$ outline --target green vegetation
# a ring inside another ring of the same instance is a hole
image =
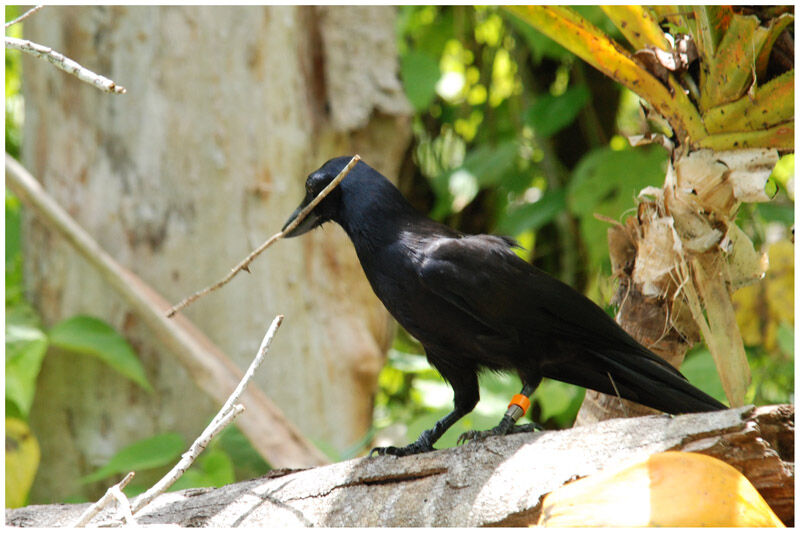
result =
[[[604,76],[509,12],[493,7],[401,6],[398,24],[403,82],[414,109],[414,159],[418,173],[401,177],[400,186],[418,207],[462,231],[510,234],[525,247],[522,256],[605,305],[613,292],[606,236],[610,221],[622,221],[634,211],[636,194],[647,185],[662,186],[668,153],[658,146],[632,148],[625,137],[650,131],[670,133],[669,125],[645,118],[636,95]],[[736,297],[738,322],[753,324],[783,341],[765,344],[759,335],[744,338],[753,378],[745,399],[754,404],[788,402],[793,400],[793,306],[790,302],[755,322],[752,315],[779,291],[767,289],[772,282],[792,293],[793,265],[763,283],[740,290]],[[379,429],[399,421],[406,426],[407,441],[451,408],[451,391],[420,356],[421,348],[401,332],[380,378],[381,392],[377,400],[376,425]],[[760,250],[776,240],[788,244],[795,200],[786,187],[794,172],[794,156],[786,155],[778,164],[768,186],[775,196],[770,203],[743,205],[737,221]],[[492,427],[498,421],[510,396],[519,391],[518,379],[489,374],[483,377],[479,408],[446,433],[441,445],[450,446],[464,429]],[[584,397],[581,389],[546,380],[533,397],[532,419],[552,429],[570,426]],[[700,345],[690,352],[682,369],[692,382],[719,399],[726,399],[712,357],[706,348]],[[575,11],[616,40],[623,38],[600,7],[584,6]]]

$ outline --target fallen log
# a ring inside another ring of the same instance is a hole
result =
[[[699,452],[723,460],[744,474],[786,525],[794,525],[794,405],[777,405],[680,416],[656,415],[637,418],[617,419],[565,430],[490,438],[485,441],[410,457],[361,458],[305,470],[276,470],[261,478],[212,489],[193,489],[163,494],[134,516],[140,525],[161,524],[214,527],[377,526],[523,526],[537,523],[543,497],[565,483],[594,473],[602,469],[667,450]],[[89,504],[31,506],[6,511],[6,525],[25,527],[54,527],[72,524]],[[112,508],[99,514],[89,525],[113,525],[123,523]]]

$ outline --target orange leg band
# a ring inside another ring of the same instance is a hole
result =
[[[528,397],[522,394],[517,394],[512,397],[508,407],[515,405],[521,408],[523,412],[523,416],[527,412],[530,406],[530,401]]]

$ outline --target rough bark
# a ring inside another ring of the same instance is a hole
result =
[[[385,7],[49,7],[25,22],[25,37],[46,44],[126,86],[124,97],[104,94],[43,62],[24,58],[26,116],[22,163],[108,253],[173,302],[213,282],[280,226],[299,201],[305,176],[329,157],[356,152],[389,177],[395,174],[409,138],[406,103],[397,77],[393,8]],[[308,437],[340,451],[362,438],[371,423],[372,396],[391,329],[388,315],[371,292],[343,231],[334,228],[274,247],[228,286],[191,307],[184,313],[243,369],[248,364],[270,320],[280,312],[287,317],[257,383]],[[42,448],[42,463],[31,496],[33,501],[64,500],[84,491],[77,479],[103,464],[121,447],[160,432],[177,431],[192,439],[217,409],[144,325],[70,247],[29,216],[24,227],[27,292],[48,325],[75,314],[92,314],[116,326],[133,344],[156,391],[150,396],[94,359],[67,353],[51,353],[44,362],[30,419]]]
[[[537,523],[543,496],[567,482],[591,474],[604,468],[666,450],[680,450],[709,454],[730,464],[745,474],[787,526],[794,523],[794,408],[790,404],[670,417],[661,415],[634,419],[618,419],[567,430],[515,435],[411,457],[362,458],[302,471],[276,471],[265,477],[216,489],[196,489],[162,495],[136,516],[140,524],[177,524],[183,526],[285,526],[444,526],[463,527],[492,525],[521,526]],[[34,527],[67,525],[78,516],[87,505],[34,506],[6,512],[7,525]],[[112,523],[110,511],[92,523]]]

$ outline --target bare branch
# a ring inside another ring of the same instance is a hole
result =
[[[83,527],[87,525],[92,518],[96,515],[113,499],[117,498],[117,492],[121,492],[135,476],[135,472],[129,472],[121,481],[109,488],[103,496],[86,510],[71,527]]]
[[[5,23],[5,30],[12,26],[22,21],[35,13],[44,7],[44,5],[38,5],[25,12],[25,13],[13,20]]]
[[[186,453],[182,455],[181,459],[170,471],[148,490],[137,498],[131,506],[132,513],[136,513],[158,496],[163,493],[181,477],[213,438],[237,416],[243,412],[245,408],[241,404],[237,404],[218,420],[213,421],[194,442]]]
[[[220,418],[232,408],[234,404],[238,402],[240,397],[257,370],[265,358],[274,337],[283,320],[284,315],[277,315],[273,320],[262,341],[255,357],[250,366],[233,392],[215,417],[214,421]]]
[[[241,395],[258,368],[264,360],[273,338],[283,319],[283,315],[277,315],[273,321],[264,337],[253,361],[240,382],[214,418],[181,459],[163,478],[135,500],[131,507],[132,513],[136,513],[158,496],[164,492],[181,477],[213,438],[237,416],[244,410],[243,406],[237,403]]]
[[[166,316],[171,317],[190,304],[201,297],[218,289],[229,282],[240,270],[247,270],[250,263],[267,248],[283,237],[298,226],[315,207],[341,182],[360,159],[360,155],[355,155],[336,177],[311,201],[285,229],[271,237],[250,254],[230,271],[226,276],[214,284],[191,295],[174,306],[167,312]]]
[[[97,74],[79,64],[60,53],[53,50],[49,47],[27,40],[5,36],[5,47],[19,50],[37,57],[46,59],[55,66],[75,76],[81,80],[94,86],[103,91],[118,94],[122,94],[126,93],[126,89],[122,85],[117,85],[114,81]]]
[[[120,488],[115,485],[108,490],[117,501],[119,514],[123,516],[128,525],[137,525],[136,519],[133,516],[129,500],[127,498]]]

